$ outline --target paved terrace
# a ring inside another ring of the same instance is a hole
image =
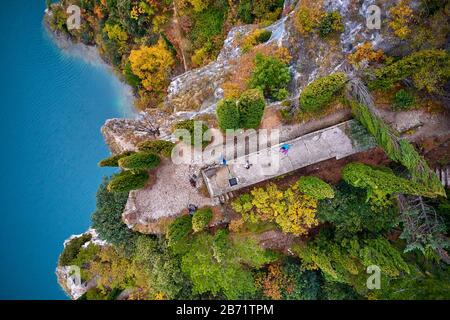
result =
[[[247,155],[233,160],[228,160],[228,166],[218,165],[202,170],[202,174],[211,197],[218,197],[229,193],[296,170],[332,158],[339,159],[367,150],[376,145],[356,120],[349,120],[340,124],[317,131]],[[285,155],[280,152],[280,147],[284,144],[289,144],[289,152]],[[230,186],[229,179],[236,178],[238,183],[234,186]],[[250,164],[250,169],[245,166],[247,160]],[[366,143],[361,143],[363,138]]]

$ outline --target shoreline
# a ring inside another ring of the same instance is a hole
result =
[[[138,116],[139,112],[134,105],[136,97],[132,87],[123,81],[120,76],[111,65],[106,62],[101,56],[96,46],[73,42],[69,37],[61,33],[53,31],[49,26],[45,18],[47,14],[46,10],[42,23],[44,37],[51,41],[60,51],[64,56],[75,59],[78,59],[91,67],[100,68],[106,71],[113,79],[114,85],[117,89],[119,99],[118,102],[119,111],[122,115],[122,118],[135,120]],[[105,124],[108,119],[105,119]]]

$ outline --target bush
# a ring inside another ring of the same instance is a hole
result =
[[[237,101],[230,99],[226,99],[219,101],[216,111],[217,116],[219,125],[222,130],[231,129],[236,129],[240,128],[240,124],[239,111],[237,105]]]
[[[237,104],[238,110],[239,111],[240,125],[241,128],[258,128],[264,113],[265,105],[264,97],[261,91],[257,89],[251,89],[244,92],[241,96]]]
[[[319,33],[321,37],[325,37],[333,33],[340,33],[344,31],[344,26],[342,22],[342,18],[339,12],[337,11],[332,11],[334,12],[327,13],[321,21],[319,27]]]
[[[241,96],[238,101],[231,99],[220,100],[216,112],[220,128],[223,130],[229,129],[250,128],[258,128],[264,113],[265,105],[264,97],[259,89],[251,89],[244,92]]]
[[[384,206],[389,203],[388,200],[388,196],[399,194],[419,195],[426,196],[430,193],[425,188],[418,184],[403,178],[398,177],[391,172],[370,167],[370,166],[359,163],[350,163],[343,168],[342,175],[343,180],[355,187],[366,189],[368,198],[376,205]]]
[[[101,167],[118,167],[119,165],[118,161],[123,158],[131,155],[135,153],[134,151],[126,151],[122,153],[117,155],[114,155],[108,158],[101,160],[98,165]]]
[[[298,32],[304,36],[308,35],[314,32],[320,25],[322,20],[327,13],[321,8],[320,2],[314,2],[310,4],[302,4],[299,9],[295,12],[294,17],[294,25]]]
[[[242,49],[243,53],[245,53],[255,46],[261,43],[263,43],[269,40],[271,36],[272,32],[264,29],[256,29],[247,36],[243,41],[242,45]]]
[[[118,161],[120,167],[125,169],[136,170],[149,170],[157,167],[160,163],[160,158],[155,154],[143,152],[139,152],[123,158]]]
[[[150,141],[145,141],[138,144],[138,149],[142,152],[155,154],[169,158],[171,157],[171,154],[175,144],[169,141],[163,140],[148,140]]]
[[[325,108],[332,100],[335,95],[340,92],[343,88],[347,80],[346,74],[339,72],[318,79],[314,81],[302,90],[300,97],[300,103],[302,108],[307,112],[318,112]]]
[[[415,101],[414,96],[407,91],[403,89],[401,89],[395,94],[394,98],[393,109],[396,110],[408,110],[414,105]]]
[[[149,179],[149,175],[147,171],[141,170],[128,170],[120,173],[114,176],[108,185],[108,191],[115,192],[128,192],[130,191],[144,188],[147,183]]]
[[[192,120],[185,120],[177,123],[174,127],[175,130],[180,129],[184,129],[188,131],[190,135],[190,141],[182,141],[185,143],[189,143],[194,146],[197,147],[201,147],[199,146],[205,147],[211,142],[207,140],[203,140],[205,132],[208,130],[208,126],[202,122],[194,120],[190,119]],[[195,130],[196,126],[196,122],[200,130]]]
[[[84,234],[81,236],[73,239],[68,242],[59,258],[59,263],[58,261],[59,266],[67,266],[72,265],[73,260],[75,259],[80,251],[80,250],[85,243],[91,240],[92,236],[91,234]]]
[[[237,9],[238,16],[241,21],[246,24],[250,24],[253,23],[252,4],[252,0],[240,0],[242,1],[239,1],[238,11]]]
[[[278,19],[282,11],[284,2],[283,0],[253,0],[252,3],[253,5],[252,12],[257,21],[261,23],[269,24]]]
[[[192,217],[189,215],[183,215],[176,218],[169,226],[166,236],[169,246],[174,248],[184,240],[185,240],[192,230]]]
[[[300,191],[308,196],[316,199],[321,200],[334,197],[334,192],[331,186],[325,182],[318,178],[313,176],[304,176],[299,179],[298,183]]]
[[[252,73],[249,84],[251,88],[256,88],[262,90],[266,98],[271,98],[277,100],[283,100],[288,96],[287,87],[291,79],[288,66],[286,63],[275,57],[269,56],[263,56],[262,54],[258,53],[255,58],[255,67]]]
[[[204,209],[200,209],[195,212],[192,218],[192,228],[194,232],[197,232],[203,230],[208,225],[212,218],[212,212],[210,208],[202,208]]]
[[[396,83],[407,78],[412,78],[414,85],[419,89],[425,89],[430,93],[439,93],[441,89],[441,85],[450,79],[450,54],[444,50],[425,50],[416,52],[380,69],[375,71],[375,79],[369,83],[369,89],[373,90],[380,89],[389,89]]]

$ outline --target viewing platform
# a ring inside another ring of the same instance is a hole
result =
[[[351,120],[317,131],[299,137],[235,159],[227,159],[227,165],[215,165],[202,170],[202,174],[209,193],[212,198],[218,197],[227,198],[232,192],[291,172],[316,163],[335,158],[339,159],[368,150],[376,146],[375,141],[356,120]],[[281,150],[284,145],[289,145],[287,153]]]

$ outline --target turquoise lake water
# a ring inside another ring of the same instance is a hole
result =
[[[42,21],[45,5],[45,0],[8,0],[2,2],[0,13],[0,135],[1,139],[0,180],[1,231],[0,248],[1,266],[0,299],[67,299],[56,281],[55,270],[58,256],[62,250],[63,241],[72,234],[82,233],[89,227],[91,214],[95,207],[95,194],[103,176],[112,172],[97,167],[97,162],[110,154],[99,131],[105,119],[124,116],[130,112],[120,83],[104,66],[88,64],[81,59],[65,54],[55,46],[46,33]]]

